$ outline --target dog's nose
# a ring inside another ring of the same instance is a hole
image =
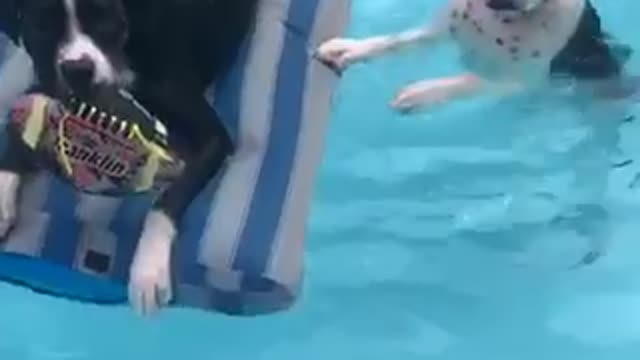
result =
[[[496,11],[517,10],[519,10],[517,6],[513,0],[487,0],[486,5],[489,8]]]
[[[90,59],[82,58],[77,60],[66,60],[60,63],[60,70],[63,78],[72,91],[85,92],[90,88],[93,82],[95,71],[95,64]]]

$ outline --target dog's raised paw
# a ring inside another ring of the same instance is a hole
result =
[[[350,65],[358,61],[364,60],[366,58],[370,55],[372,49],[365,41],[345,38],[335,38],[327,41],[320,45],[316,51],[316,57],[321,60],[327,63],[338,70],[343,70]]]
[[[174,225],[168,217],[161,212],[152,211],[147,217],[142,235],[139,242],[130,270],[130,276],[128,290],[130,306],[140,315],[149,315],[155,313],[161,308],[169,304],[173,297],[171,283],[171,270],[170,265],[172,241],[176,231]]]
[[[0,171],[0,237],[5,237],[16,221],[17,208],[17,197],[20,184],[20,176],[16,173],[4,171]]]

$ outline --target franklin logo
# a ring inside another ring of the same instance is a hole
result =
[[[76,163],[83,165],[95,170],[99,174],[113,177],[122,178],[126,176],[130,170],[128,164],[120,160],[114,155],[85,147],[69,141],[61,141],[62,146],[61,151],[72,160]]]

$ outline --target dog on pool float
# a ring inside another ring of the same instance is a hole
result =
[[[168,145],[185,159],[184,169],[170,185],[158,195],[146,219],[130,270],[129,287],[129,301],[136,311],[148,314],[169,303],[172,298],[170,258],[178,222],[191,202],[204,187],[222,168],[233,151],[233,145],[220,117],[203,96],[211,83],[230,66],[243,41],[252,29],[259,0],[5,0],[0,7],[0,25],[14,43],[19,46],[32,64],[29,68],[36,84],[29,92],[44,95],[30,100],[40,99],[45,109],[56,109],[58,105],[98,104],[101,110],[118,103],[133,116],[147,117],[147,111],[162,121],[166,127]],[[17,199],[21,183],[34,169],[36,162],[33,150],[23,141],[16,141],[20,134],[9,132],[8,147],[0,159],[0,227],[6,235],[15,219]],[[132,136],[142,132],[130,131],[129,122],[117,121],[111,122]],[[9,60],[8,64],[25,69],[25,62]],[[71,121],[83,120],[82,108]],[[48,111],[46,120],[61,120]],[[0,74],[12,73],[12,69],[4,69]],[[42,118],[27,117],[37,123]]]
[[[542,84],[553,79],[573,79],[591,85],[593,94],[606,98],[620,98],[634,93],[637,84],[626,80],[623,71],[624,63],[632,56],[632,51],[628,46],[617,44],[602,30],[599,16],[589,0],[449,0],[447,5],[433,23],[419,29],[396,34],[360,39],[335,38],[323,43],[317,50],[317,57],[334,67],[341,70],[354,63],[363,61],[414,44],[428,44],[447,39],[459,45],[462,63],[470,71],[456,76],[426,80],[414,83],[401,90],[391,103],[396,110],[407,111],[419,109],[484,92],[507,94]]]

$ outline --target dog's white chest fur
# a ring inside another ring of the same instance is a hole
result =
[[[516,76],[523,77],[540,78],[543,72],[547,72],[551,60],[565,45],[576,29],[585,5],[585,0],[547,0],[537,9],[529,13],[497,12],[486,7],[486,0],[452,0],[446,14],[449,32],[459,46],[463,63],[473,71],[488,77]]]

